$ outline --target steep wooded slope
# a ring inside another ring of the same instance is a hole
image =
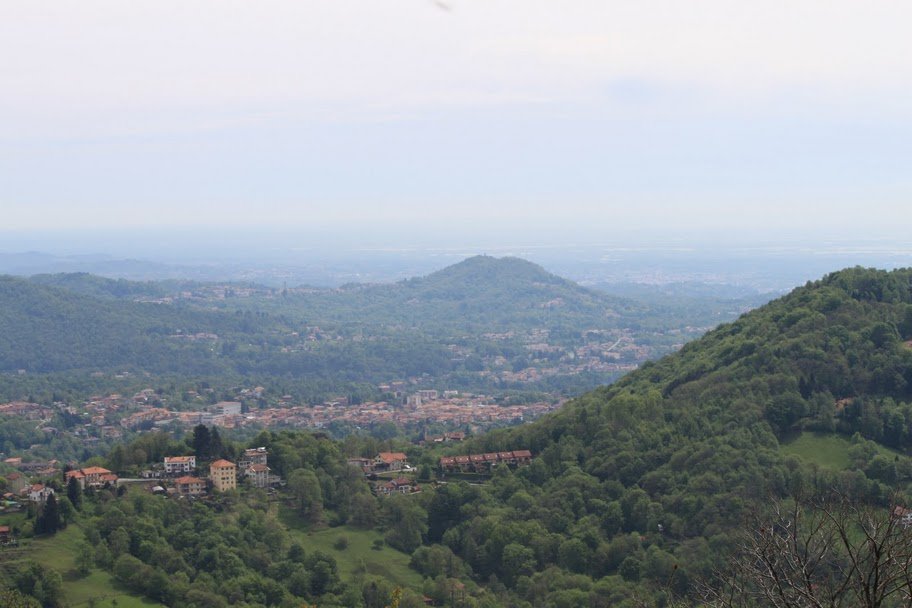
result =
[[[520,597],[530,601],[556,592],[568,582],[549,568],[592,579],[571,583],[591,603],[594,581],[633,593],[629,586],[682,596],[693,592],[694,582],[724,562],[745,515],[760,509],[775,497],[839,488],[855,498],[886,506],[891,491],[903,491],[912,477],[912,466],[906,456],[912,436],[912,351],[904,341],[912,337],[912,270],[887,272],[855,268],[832,274],[715,330],[656,363],[649,363],[620,381],[576,399],[558,413],[536,423],[482,437],[464,451],[484,451],[529,448],[537,455],[532,465],[513,474],[500,474],[488,490],[447,488],[430,504],[430,541],[447,543],[483,579],[495,575]],[[848,470],[811,466],[781,452],[779,444],[802,431],[855,435]],[[887,457],[864,438],[898,449],[895,458]]]

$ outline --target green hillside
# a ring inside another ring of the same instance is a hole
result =
[[[195,343],[174,338],[181,334],[212,333],[228,338],[264,334],[272,327],[270,321],[251,317],[140,303],[100,299],[59,288],[40,285],[14,277],[0,277],[0,371],[23,369],[30,372],[49,372],[79,369],[106,369],[129,368],[158,372],[179,371],[202,374],[226,371],[229,367],[217,361],[209,342]]]
[[[112,279],[86,273],[56,273],[34,275],[28,278],[29,282],[41,285],[60,288],[83,295],[106,299],[121,299],[130,300],[140,297],[161,297],[166,295],[176,286],[169,282],[147,282],[131,281],[124,279]]]
[[[280,298],[272,297],[274,290],[253,286],[259,297],[226,299],[206,303],[205,307],[246,308],[279,313],[314,324],[351,324],[405,327],[435,332],[457,329],[472,331],[505,331],[511,328],[553,326],[615,327],[625,315],[641,315],[649,310],[647,305],[585,288],[548,272],[536,264],[518,258],[475,256],[426,276],[388,284],[349,284],[337,289],[302,288],[289,290]],[[84,296],[127,301],[142,297],[162,297],[184,291],[205,290],[206,284],[166,282],[139,282],[109,279],[82,273],[34,275],[28,283],[62,289]]]
[[[111,574],[96,567],[84,575],[76,572],[77,553],[84,538],[82,526],[73,524],[53,536],[24,541],[20,548],[0,549],[0,573],[10,575],[27,567],[29,563],[39,564],[41,571],[55,581],[54,592],[58,602],[72,608],[92,607],[97,608],[151,608],[162,607],[160,603],[131,593],[116,581]]]
[[[432,334],[452,334],[456,332],[502,332],[510,330],[548,327],[572,329],[623,327],[639,322],[649,311],[648,306],[588,289],[546,271],[538,265],[518,258],[475,256],[426,276],[409,279],[392,284],[350,284],[334,290],[294,290],[286,297],[269,303],[284,314],[297,315],[313,324],[356,323],[369,326],[413,329]]]
[[[281,382],[284,390],[315,402],[340,393],[380,398],[373,386],[396,379],[424,378],[429,385],[475,392],[520,391],[572,395],[612,381],[637,362],[655,358],[702,334],[706,327],[733,316],[737,306],[717,315],[693,315],[693,301],[636,302],[589,290],[521,259],[476,256],[427,276],[384,285],[350,285],[337,289],[294,289],[280,291],[254,286],[112,280],[82,273],[39,275],[27,280],[0,276],[0,372],[26,371],[30,376],[0,376],[0,398],[19,398],[45,388],[32,374],[71,373],[85,377],[94,372],[149,374],[157,376],[223,378],[224,384]],[[520,382],[508,374],[532,368],[534,380]],[[57,384],[75,385],[74,378],[63,378]],[[170,303],[143,303],[148,297]]]
[[[507,586],[509,596],[522,601],[564,597],[571,587],[576,601],[615,606],[636,596],[693,598],[697,582],[724,565],[744,518],[778,497],[841,490],[850,497],[886,507],[894,490],[904,491],[912,479],[912,465],[906,455],[912,443],[912,350],[903,342],[912,336],[912,270],[888,272],[855,268],[832,274],[715,330],[675,354],[645,366],[616,383],[580,397],[555,414],[534,424],[485,435],[464,452],[527,448],[537,455],[531,467],[497,478],[484,490],[448,486],[429,506],[429,542],[443,542],[467,562],[479,581],[495,577]],[[803,431],[821,434],[812,448],[821,467],[810,467]],[[847,446],[845,461],[836,453],[838,442]]]

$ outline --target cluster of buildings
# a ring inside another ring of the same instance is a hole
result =
[[[34,483],[32,479],[44,479],[59,478],[60,472],[57,461],[33,463],[22,463],[20,458],[9,458],[4,460],[4,464],[16,467],[17,470],[3,475],[7,483],[7,492],[3,494],[3,509],[16,510],[21,507],[23,503],[32,503],[36,505],[44,505],[49,497],[55,493],[52,487],[43,483]],[[103,487],[108,484],[116,485],[118,477],[110,471],[101,467],[88,467],[83,469],[75,469],[66,472],[65,479],[67,484],[71,478],[76,478],[81,489]]]
[[[655,347],[638,344],[632,331],[615,329],[609,330],[590,329],[584,332],[584,344],[569,346],[552,342],[549,329],[542,328],[524,332],[487,333],[481,336],[486,340],[504,342],[520,342],[526,353],[527,365],[521,369],[515,369],[515,364],[502,355],[493,355],[482,358],[485,369],[477,373],[482,377],[494,379],[507,384],[518,384],[535,383],[552,376],[572,376],[587,372],[606,373],[625,373],[636,369],[640,363],[661,353]],[[466,358],[473,354],[472,349],[451,344],[450,348],[457,357]],[[559,299],[542,305],[548,307],[561,304]]]
[[[15,415],[30,420],[49,420],[53,413],[52,407],[30,402],[22,401],[15,401],[4,404],[0,404],[0,417],[8,415]]]
[[[380,452],[373,458],[348,458],[348,463],[353,466],[357,466],[364,474],[372,480],[371,484],[375,493],[379,495],[388,496],[394,494],[408,494],[420,492],[421,488],[413,479],[404,476],[400,473],[414,470],[408,463],[407,454],[400,452]],[[390,473],[399,475],[393,478],[387,477]]]
[[[276,407],[258,408],[242,411],[242,402],[221,402],[202,412],[196,411],[186,412],[172,411],[159,407],[145,407],[122,418],[119,424],[125,428],[135,429],[150,425],[158,427],[176,423],[191,427],[200,424],[224,428],[259,427],[323,428],[335,422],[342,422],[364,427],[382,423],[392,423],[402,427],[432,424],[440,424],[454,426],[479,425],[500,425],[521,422],[539,417],[558,408],[564,402],[543,402],[507,406],[496,404],[487,396],[438,396],[436,391],[421,391],[406,397],[406,403],[402,404],[384,401],[353,404],[344,399],[335,400],[316,405],[301,406],[285,402]]]
[[[43,506],[51,495],[55,494],[54,488],[43,483],[33,483],[25,471],[15,471],[4,475],[7,482],[7,492],[3,494],[2,510],[9,510],[14,511],[29,503],[39,506]],[[101,467],[89,467],[82,469],[67,470],[65,477],[67,483],[72,479],[76,479],[81,489],[103,487],[107,485],[116,485],[118,477],[110,471]],[[54,468],[49,475],[41,474],[41,478],[55,477],[59,475],[59,470]]]
[[[358,426],[368,426],[379,423],[392,423],[398,426],[415,426],[429,424],[441,424],[451,426],[488,425],[509,424],[536,418],[559,407],[560,403],[543,402],[509,406],[498,405],[486,396],[463,396],[441,397],[434,399],[423,398],[416,395],[414,399],[410,397],[405,405],[393,404],[384,401],[345,406],[322,405],[307,409],[308,426],[321,427],[336,421],[343,421]]]
[[[409,464],[405,452],[380,452],[375,458],[349,458],[348,463],[359,468],[371,480],[375,492],[379,495],[408,494],[420,491],[420,487],[414,480],[401,474],[415,470]],[[528,450],[514,450],[497,452],[440,457],[439,470],[442,474],[461,473],[489,474],[495,467],[504,466],[514,468],[529,465],[532,460],[532,453]]]
[[[380,452],[375,458],[348,458],[348,464],[359,467],[366,476],[389,472],[408,471],[412,469],[408,462],[406,454],[401,452]]]
[[[4,459],[3,463],[31,476],[44,478],[56,475],[59,469],[59,461],[55,459],[48,461],[38,461],[24,462],[21,457],[12,457]]]
[[[437,425],[451,428],[485,426],[501,426],[535,419],[561,406],[563,402],[555,401],[505,406],[484,395],[460,394],[456,391],[439,391],[431,389],[418,389],[410,382],[397,381],[378,386],[389,400],[355,404],[342,397],[316,405],[297,405],[291,395],[273,399],[268,408],[264,396],[266,389],[262,387],[236,389],[234,399],[203,405],[212,396],[186,391],[183,404],[177,407],[160,391],[148,388],[131,395],[112,394],[92,396],[81,404],[56,403],[51,406],[22,401],[0,404],[0,421],[5,415],[40,421],[40,427],[46,432],[72,434],[88,444],[106,439],[119,440],[130,432],[180,427],[188,428],[201,424],[226,428],[256,427],[261,428],[324,428],[336,422],[364,428],[379,424],[390,423],[404,428]],[[57,412],[81,418],[83,423],[60,431],[49,426]]]
[[[233,428],[246,425],[248,417],[242,416],[242,403],[238,401],[221,401],[201,411],[177,411],[155,406],[139,406],[139,411],[135,411],[120,419],[119,423],[123,428],[136,429],[144,426],[160,427],[177,423],[186,426],[194,426],[201,424],[226,428]]]
[[[466,434],[460,431],[448,432],[441,435],[428,437],[425,438],[425,443],[430,443],[435,444],[451,442],[460,442],[465,440]]]
[[[22,507],[23,503],[31,503],[37,506],[43,506],[51,495],[55,494],[54,488],[43,483],[32,483],[29,477],[24,472],[16,471],[4,475],[7,482],[7,491],[3,496],[2,510],[17,510]],[[81,489],[98,488],[116,485],[119,477],[110,471],[101,467],[87,467],[82,469],[75,469],[65,472],[65,478],[67,483],[72,479],[76,479]],[[53,469],[50,475],[39,475],[43,478],[59,476],[59,469]]]
[[[75,469],[65,472],[65,478],[68,484],[71,479],[76,479],[79,484],[81,489],[105,487],[105,484],[116,485],[118,480],[118,476],[112,472],[102,467],[93,466],[81,469]]]
[[[272,473],[268,465],[268,450],[263,447],[246,449],[243,456],[237,464],[221,458],[210,463],[208,477],[196,476],[197,464],[195,456],[169,456],[164,458],[162,472],[170,481],[170,488],[166,489],[162,486],[156,486],[153,491],[166,492],[180,496],[203,496],[211,489],[220,493],[236,489],[239,481],[246,481],[256,488],[268,488],[281,484],[281,479]],[[159,477],[158,471],[145,471],[143,477],[152,478]]]

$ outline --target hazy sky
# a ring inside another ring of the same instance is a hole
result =
[[[912,2],[875,0],[755,1],[710,0],[476,1],[449,0],[213,1],[129,0],[62,2],[0,0],[0,223],[7,230],[141,226],[282,227],[383,231],[560,230],[564,234],[611,234],[653,226],[660,232],[687,234],[721,229],[764,237],[798,233],[872,237],[901,235],[912,219],[912,48]]]

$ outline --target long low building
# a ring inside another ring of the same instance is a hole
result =
[[[506,452],[494,452],[482,454],[474,454],[445,457],[441,457],[439,463],[440,469],[445,472],[463,472],[486,473],[496,466],[500,465],[515,466],[521,466],[529,464],[532,458],[530,450],[518,450]]]

